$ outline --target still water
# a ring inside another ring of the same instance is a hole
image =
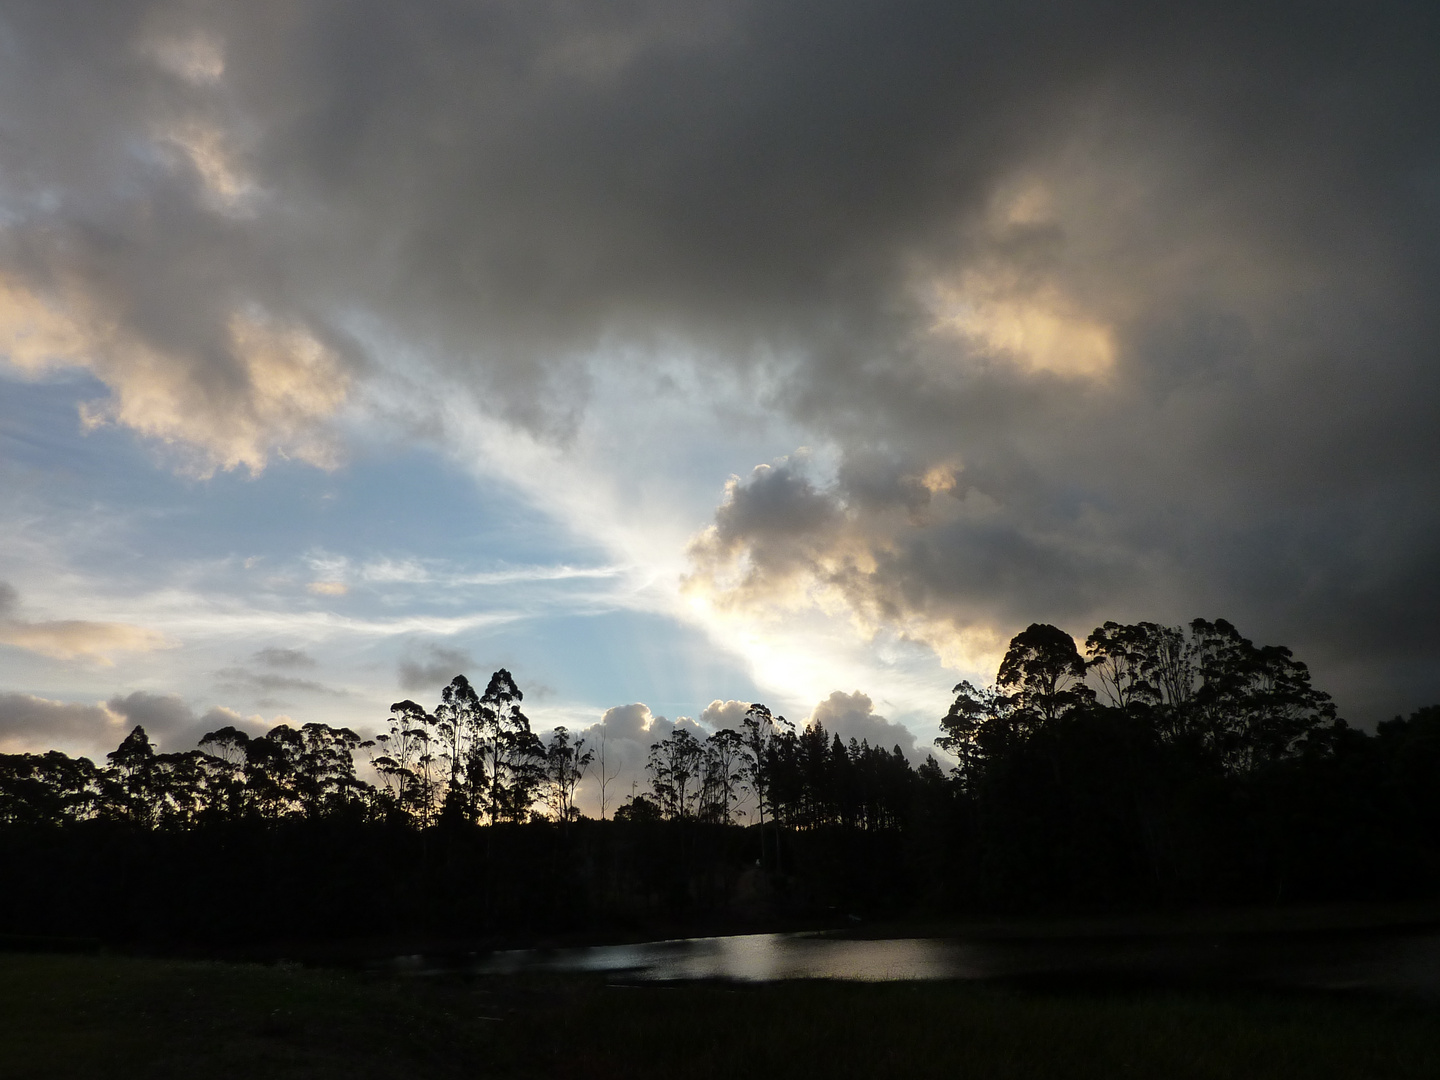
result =
[[[1141,980],[1152,983],[1248,985],[1316,989],[1346,989],[1440,995],[1440,931],[1398,933],[1203,935],[1056,939],[855,939],[807,934],[757,934],[577,948],[502,951],[462,958],[406,957],[395,962],[398,968],[420,974],[458,971],[478,975],[560,972],[608,973],[624,980],[665,981],[708,979],[760,982],[799,979],[874,981],[953,979],[983,981],[1012,980],[1046,982]]]

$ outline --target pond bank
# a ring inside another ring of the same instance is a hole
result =
[[[735,1076],[864,1077],[1106,1078],[1127,1075],[1173,1077],[1430,1078],[1440,1073],[1440,1027],[1430,1006],[1352,995],[1229,993],[1035,993],[946,982],[873,984],[814,982],[754,985],[611,986],[604,977],[560,976],[442,980],[386,979],[343,971],[97,956],[47,956],[0,955],[0,1056],[7,1080],[128,1077],[286,1080],[290,1077],[439,1078],[470,1076],[652,1080],[733,1080]]]

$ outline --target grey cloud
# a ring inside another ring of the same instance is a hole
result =
[[[53,701],[24,693],[0,693],[0,748],[8,752],[39,752],[60,747],[76,747],[92,751],[94,747],[107,745],[113,739],[115,746],[124,733],[117,725],[117,716],[100,705]]]
[[[98,760],[114,749],[132,728],[139,725],[163,752],[193,750],[204,733],[226,726],[237,726],[253,735],[263,733],[265,725],[224,708],[214,708],[199,716],[180,697],[138,691],[125,695],[117,695],[103,704],[55,701],[23,693],[0,693],[0,749],[9,752],[42,752],[53,749],[86,754]]]
[[[196,719],[193,711],[179,696],[158,694],[142,691],[137,691],[123,697],[117,696],[107,702],[107,708],[122,718],[127,728],[139,725],[144,727],[153,740],[161,742],[168,737],[193,725]]]
[[[875,713],[870,696],[858,691],[848,694],[836,690],[824,701],[817,704],[808,721],[807,726],[821,725],[829,735],[838,736],[844,744],[853,739],[887,751],[898,745],[907,758],[917,763],[924,760],[926,751],[916,747],[914,735],[904,726]]]
[[[327,686],[317,681],[265,672],[254,672],[242,667],[231,667],[217,670],[217,687],[233,691],[256,692],[268,695],[276,693],[295,692],[338,697],[347,696],[347,691]],[[267,698],[264,704],[273,705],[273,701]]]
[[[284,669],[308,669],[316,666],[316,661],[303,650],[274,647],[267,647],[256,652],[252,657],[253,661],[268,667]]]
[[[180,752],[194,749],[205,734],[227,726],[236,727],[253,736],[262,734],[269,728],[257,717],[246,717],[224,707],[214,707],[199,715],[182,699],[175,695],[136,691],[128,695],[112,697],[106,704],[106,709],[121,720],[122,735],[137,725],[144,727],[148,736],[163,752]]]
[[[641,702],[609,708],[598,723],[586,729],[582,734],[597,743],[603,732],[606,739],[632,743],[647,752],[650,745],[668,738],[677,728],[683,728],[702,738],[708,733],[690,717],[678,717],[673,721],[662,715],[652,713],[648,706]]]
[[[651,746],[668,738],[678,727],[703,740],[710,733],[694,720],[683,716],[672,720],[654,713],[642,702],[608,708],[599,722],[573,734],[585,739],[587,747],[596,754],[591,769],[579,789],[580,800],[585,812],[598,815],[600,806],[600,757],[603,745],[607,783],[607,813],[612,813],[617,806],[634,791],[644,792],[649,784],[645,768]]]
[[[675,340],[739,376],[839,455],[833,478],[776,470],[738,485],[698,566],[749,574],[755,601],[818,575],[865,618],[939,641],[944,627],[1016,629],[1037,618],[1084,629],[1098,619],[1226,614],[1263,639],[1289,642],[1362,711],[1395,711],[1440,693],[1432,612],[1440,598],[1435,349],[1440,226],[1436,13],[1423,5],[1090,5],[558,3],[406,6],[302,0],[198,9],[182,4],[19,2],[6,5],[0,284],[54,353],[84,360],[113,390],[106,415],[159,439],[198,444],[209,465],[259,467],[276,449],[326,464],[336,453],[324,430],[357,385],[381,372],[425,382],[431,373],[397,369],[384,345],[400,341],[493,409],[556,435],[585,403],[588,354],[614,344],[643,359]],[[175,43],[210,35],[216,63]],[[953,489],[925,484],[937,467],[956,471]],[[356,337],[357,310],[379,342]]]
[[[399,682],[402,689],[409,691],[438,691],[453,680],[455,676],[463,674],[474,668],[474,661],[466,651],[429,643],[419,648],[420,656],[403,657],[399,662],[398,668]]]

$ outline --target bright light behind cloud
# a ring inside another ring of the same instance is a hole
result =
[[[982,356],[1009,360],[1029,371],[1046,371],[1065,376],[1099,377],[1109,373],[1115,361],[1115,346],[1112,331],[1076,310],[1075,305],[1052,287],[1027,292],[1015,282],[968,274],[957,287],[936,286],[936,333],[953,335],[977,348]]]

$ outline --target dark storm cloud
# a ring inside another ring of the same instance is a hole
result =
[[[494,410],[555,433],[584,402],[590,352],[615,345],[642,359],[673,343],[743,375],[839,458],[832,476],[787,465],[737,484],[697,553],[697,581],[757,605],[814,577],[863,615],[942,645],[946,627],[1012,629],[1047,618],[1083,634],[1099,618],[1229,616],[1256,638],[1289,642],[1372,713],[1440,693],[1432,612],[1440,595],[1435,406],[1440,185],[1436,14],[1425,6],[1046,4],[396,4],[275,0],[238,6],[105,3],[9,3],[0,21],[1,321],[33,328],[18,362],[35,369],[53,355],[88,364],[115,394],[96,414],[199,449],[211,465],[258,467],[275,450],[324,463],[334,456],[324,425],[377,372],[426,381],[390,354],[423,358]]]

